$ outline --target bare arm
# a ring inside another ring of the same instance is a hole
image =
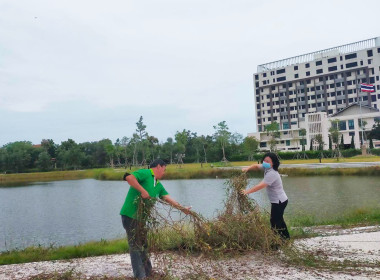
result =
[[[131,187],[132,187],[141,193],[141,197],[144,199],[146,199],[150,198],[149,194],[138,182],[135,176],[133,175],[128,175],[125,179]]]
[[[241,193],[245,195],[258,191],[268,186],[268,184],[267,184],[263,181],[260,182],[260,183],[251,188],[247,190],[242,190]]]
[[[189,214],[191,207],[186,207],[182,206],[175,200],[169,195],[166,195],[162,197],[163,199],[175,208],[179,210],[180,210],[186,214]]]
[[[253,164],[250,166],[242,169],[243,172],[247,172],[251,170],[258,170],[262,168],[262,164]]]

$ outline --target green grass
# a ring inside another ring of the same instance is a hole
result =
[[[39,246],[35,247],[31,247],[21,250],[15,250],[3,252],[0,255],[0,265],[21,263],[41,261],[57,260],[95,256],[123,253],[128,252],[128,246],[125,239],[119,239],[108,241],[104,240],[97,242],[91,242],[74,246],[50,247],[43,247]]]
[[[96,242],[91,242],[74,246],[50,247],[31,247],[21,250],[14,250],[0,253],[0,265],[41,261],[57,260],[77,258],[124,253],[128,251],[128,247],[126,239],[118,239],[116,240],[104,240]],[[285,217],[292,239],[310,237],[315,235],[303,231],[303,227],[326,225],[336,225],[344,227],[348,227],[374,225],[380,225],[380,208],[358,208],[336,217],[328,218],[318,218],[314,216],[302,214],[290,217]],[[188,227],[186,237],[183,233],[186,228],[179,231],[167,228],[163,228],[154,239],[159,241],[157,249],[160,251],[172,250],[176,251],[184,244],[192,244],[190,239],[194,236],[191,228]]]
[[[107,168],[71,171],[58,171],[30,173],[6,174],[0,174],[0,185],[9,186],[20,184],[26,184],[34,182],[56,181],[63,180],[95,179],[100,180],[114,180],[112,181],[122,180],[124,172],[132,172],[140,168],[135,167],[131,170],[127,169],[113,169]],[[168,180],[175,179],[183,179],[228,178],[239,173],[241,169],[233,167],[247,166],[253,162],[232,162],[225,164],[205,164],[201,167],[199,163],[184,164],[180,167],[176,165],[168,165],[164,179]],[[333,175],[338,176],[380,176],[380,166],[357,168],[331,168],[327,167],[323,168],[280,168],[280,173],[290,176],[329,176]],[[255,172],[250,172],[250,176],[257,177],[263,176],[260,170]],[[316,162],[313,160],[306,160],[305,163]],[[291,163],[300,163],[300,160],[296,160]],[[288,163],[288,161],[283,162]]]
[[[302,214],[295,215],[288,217],[286,217],[291,227],[306,227],[322,225],[338,225],[344,227],[348,227],[354,225],[356,226],[361,225],[369,225],[380,224],[380,208],[358,208],[346,212],[341,215],[333,217],[317,217],[312,215]]]

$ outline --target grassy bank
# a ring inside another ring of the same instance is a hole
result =
[[[0,174],[0,185],[13,185],[49,181],[69,180],[86,179],[91,178],[101,180],[122,180],[124,172],[133,172],[141,167],[134,167],[130,170],[121,168],[112,169],[108,168],[84,170],[66,171],[39,172],[35,173]],[[179,165],[168,165],[165,179],[193,179],[216,178],[228,178],[239,173],[239,166],[248,166],[253,162],[230,162],[226,164],[216,163],[201,164],[197,163]],[[376,167],[353,168],[280,168],[280,173],[290,176],[319,176],[324,175],[351,176],[380,176],[380,167]],[[340,162],[373,162],[380,161],[380,157],[371,156],[369,157],[357,157],[340,159]],[[285,164],[318,163],[318,160],[310,159],[312,160],[285,160],[281,162]],[[256,177],[262,176],[262,172],[259,171],[254,173],[250,173],[251,176]],[[333,159],[323,159],[324,163],[337,162]]]
[[[0,265],[22,263],[40,261],[59,260],[85,257],[126,253],[128,250],[126,239],[119,239],[117,240],[103,240],[96,242],[91,242],[74,246],[50,247],[31,247],[21,250],[14,250],[0,253]],[[302,228],[306,227],[324,225],[337,225],[345,227],[372,225],[380,224],[380,208],[360,208],[348,212],[344,215],[325,219],[309,215],[299,215],[286,218],[292,239],[309,237],[308,233],[305,233]],[[161,237],[159,237],[160,243],[158,249],[163,251],[168,250],[177,250],[184,243],[183,236],[177,231],[167,229],[160,232]]]

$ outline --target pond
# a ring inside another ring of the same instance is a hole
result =
[[[91,179],[79,180],[46,182],[14,187],[0,187],[0,251],[23,248],[34,245],[50,246],[69,245],[87,242],[92,240],[111,239],[124,237],[125,233],[122,227],[119,212],[123,203],[129,187],[126,182],[118,181],[100,181]],[[377,207],[380,200],[380,183],[378,177],[330,176],[328,177],[283,177],[284,186],[289,199],[289,203],[285,217],[301,213],[325,217],[341,215],[346,211],[362,207]],[[193,210],[209,218],[215,216],[218,210],[222,209],[225,196],[225,180],[219,179],[201,179],[197,180],[168,180],[162,182],[169,194],[183,205],[191,205]],[[269,204],[265,189],[250,195],[259,205],[268,210]],[[260,179],[254,178],[249,181],[250,186],[258,183]]]

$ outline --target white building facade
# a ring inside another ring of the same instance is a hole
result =
[[[316,135],[321,134],[324,142],[328,145],[328,137],[331,120],[339,120],[340,133],[344,136],[344,144],[349,145],[353,135],[356,149],[360,147],[360,127],[358,123],[360,119],[366,122],[365,130],[371,130],[376,120],[380,120],[380,63],[380,37],[366,40],[277,61],[258,66],[258,71],[253,75],[254,81],[257,132],[247,135],[256,137],[260,142],[260,149],[269,149],[268,142],[270,138],[265,131],[266,126],[274,122],[279,124],[280,137],[278,141],[277,150],[301,150],[300,140],[306,141],[305,147],[308,151],[310,142]],[[372,84],[376,88],[374,93],[360,92],[360,83]],[[300,136],[299,131],[306,128],[306,136]],[[380,145],[376,140],[375,144]]]

